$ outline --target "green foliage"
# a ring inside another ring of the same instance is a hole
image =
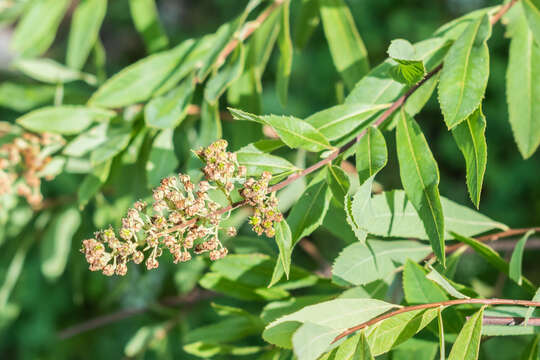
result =
[[[539,87],[540,1],[534,0],[488,2],[492,7],[474,10],[474,3],[449,1],[422,4],[328,0],[247,0],[242,2],[147,0],[14,0],[0,3],[0,27],[10,46],[0,56],[0,332],[0,353],[9,358],[86,358],[197,359],[324,360],[357,359],[450,359],[535,359],[538,355],[536,304],[540,304],[535,228],[525,228],[538,223],[537,150],[540,143]],[[439,20],[462,15],[441,26]],[[464,206],[468,194],[475,208]],[[506,320],[516,325],[495,325]]]

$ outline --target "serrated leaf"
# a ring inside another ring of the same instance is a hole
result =
[[[304,191],[302,195],[292,208],[287,218],[287,221],[290,227],[292,236],[292,242],[293,246],[304,237],[309,235],[317,229],[322,223],[328,209],[330,200],[330,194],[328,186],[324,178],[316,182],[312,182]]]
[[[370,239],[367,244],[357,243],[353,244],[345,248],[335,261],[333,266],[332,275],[334,279],[357,285],[364,285],[379,279],[385,279],[409,259],[413,261],[419,261],[426,257],[431,251],[429,246],[414,241],[404,240],[399,240],[385,241]]]
[[[367,51],[354,22],[353,16],[344,0],[319,0],[320,14],[324,31],[334,63],[337,69],[348,88],[352,89],[355,85],[369,70],[369,64],[367,56]]]
[[[366,124],[371,117],[382,110],[389,107],[389,104],[369,104],[356,103],[352,104],[347,104],[337,105],[313,114],[304,120],[310,124],[329,140],[336,140],[353,131],[361,126]]]
[[[522,4],[527,22],[537,44],[540,44],[540,2],[537,0],[523,0]]]
[[[302,148],[311,151],[318,151],[332,148],[325,137],[309,123],[300,119],[290,116],[280,116],[274,115],[260,116],[241,111],[242,110],[228,108],[234,119],[252,121],[271,126],[278,134],[283,142],[292,148]]]
[[[370,234],[387,237],[393,237],[429,239],[422,225],[422,222],[413,206],[406,196],[405,192],[401,190],[394,190],[375,195],[370,202],[369,212],[361,217],[357,216],[356,220],[360,226],[366,229]],[[495,221],[469,208],[458,204],[441,196],[441,201],[445,222],[446,233],[444,238],[451,239],[450,231],[460,232],[467,236],[471,236],[495,229],[502,230],[508,230],[507,226],[501,223]]]
[[[360,323],[371,319],[389,310],[399,306],[374,299],[359,299],[349,298],[347,299],[336,299],[305,307],[298,311],[282,317],[268,325],[263,332],[263,338],[267,341],[280,347],[291,348],[293,344],[291,341],[293,334],[302,324],[309,322],[318,325],[325,326],[336,331],[340,332]]]
[[[49,132],[67,135],[77,134],[87,128],[95,121],[103,121],[111,118],[116,115],[114,112],[102,109],[75,105],[66,105],[54,107],[44,107],[26,114],[16,120],[16,123],[29,130],[37,132]]]
[[[54,40],[59,25],[65,13],[70,2],[69,0],[43,0],[30,3],[15,30],[10,45],[13,50],[24,57],[32,57],[41,55],[48,49]]]
[[[484,306],[477,312],[471,316],[462,329],[452,347],[448,360],[474,360],[478,359],[481,338]]]
[[[246,166],[247,176],[260,176],[264,171],[268,171],[273,175],[285,173],[288,173],[299,170],[298,168],[284,158],[267,153],[262,149],[260,148],[258,143],[252,143],[240,149],[236,152],[238,161],[240,165]]]
[[[210,79],[206,85],[204,94],[205,100],[212,104],[215,104],[219,98],[234,81],[240,77],[244,69],[245,57],[245,51],[242,42],[228,59],[226,64],[212,77]]]
[[[51,59],[19,59],[14,62],[13,66],[26,75],[36,80],[53,84],[62,84],[77,80],[82,80],[91,85],[95,85],[97,80],[93,75],[87,74],[67,67]]]
[[[112,162],[112,160],[108,160],[96,166],[91,173],[86,176],[78,189],[77,194],[77,202],[79,209],[83,209],[99,190],[107,180],[109,176]]]
[[[170,50],[151,55],[123,69],[109,79],[94,93],[89,101],[90,104],[111,108],[117,108],[148,100],[166,81],[171,75],[175,73],[176,68],[184,58],[188,59],[190,51],[194,48],[195,42],[191,39],[183,42],[176,47]],[[195,66],[195,61],[191,61],[191,65]]]
[[[509,61],[506,76],[506,89],[510,124],[512,128],[514,138],[521,154],[525,158],[530,157],[536,150],[540,144],[540,86],[537,80],[540,76],[540,41],[533,38],[533,33],[527,26],[525,19],[521,15],[513,28],[512,36],[509,53]],[[522,4],[527,4],[524,0]]]
[[[348,176],[344,170],[339,167],[334,165],[327,166],[327,181],[330,190],[335,200],[342,206],[344,205],[343,203],[345,196],[348,192],[350,187],[350,181]]]
[[[401,39],[397,39],[392,41],[388,50],[388,54],[397,64],[391,68],[390,74],[396,81],[410,85],[414,84],[422,80],[426,72],[423,61],[418,58],[415,50],[412,44],[410,44],[407,40]]]
[[[509,264],[494,250],[490,247],[473,238],[466,237],[458,234],[454,232],[451,232],[452,236],[457,240],[470,246],[475,252],[486,260],[490,264],[498,270],[509,276]],[[523,284],[521,286],[527,291],[531,293],[535,293],[536,289],[532,283],[525,277],[521,276]]]
[[[388,156],[385,139],[380,130],[375,127],[368,127],[365,134],[356,145],[356,167],[358,172],[360,184],[363,184],[368,179],[375,175],[386,165]]]
[[[366,331],[367,339],[373,355],[377,356],[387,352],[409,339],[428,325],[437,315],[437,309],[417,310],[400,314],[384,320],[367,329]]]
[[[470,23],[448,51],[441,74],[439,86],[439,100],[446,125],[450,130],[463,121],[475,110],[479,107],[485,92],[489,75],[489,52],[486,42],[491,34],[491,26],[489,18],[486,14]]]
[[[291,231],[288,224],[286,220],[283,220],[275,225],[275,240],[278,246],[279,250],[279,261],[282,265],[285,274],[288,280],[290,270],[292,249],[293,247]]]
[[[293,48],[290,33],[290,0],[285,0],[280,11],[280,31],[278,37],[278,46],[280,53],[276,76],[276,87],[279,100],[283,108],[287,103],[287,97],[289,84],[289,80],[292,68],[293,56]]]
[[[63,273],[67,263],[71,248],[72,238],[81,223],[81,217],[76,208],[69,207],[57,214],[54,219],[45,232],[44,238],[41,244],[41,269],[45,277],[49,280],[56,280]]]
[[[479,207],[482,185],[487,163],[487,146],[485,137],[486,121],[480,107],[453,129],[452,134],[456,142],[466,161],[467,185],[469,192],[470,198],[477,208]]]
[[[402,183],[408,198],[416,209],[425,229],[435,254],[440,262],[444,265],[445,261],[444,244],[444,217],[438,188],[439,180],[439,173],[437,164],[430,150],[427,142],[418,124],[402,109],[396,132],[397,149]]]
[[[361,241],[364,245],[368,232],[362,220],[368,212],[370,204],[373,181],[373,176],[364,182],[357,190],[353,197],[348,195],[345,198],[344,208],[346,215],[346,220],[352,229],[357,239]]]
[[[512,253],[511,259],[509,265],[509,278],[513,280],[519,284],[517,285],[522,285],[522,261],[526,243],[529,237],[536,231],[530,230],[517,242]]]
[[[192,98],[195,87],[192,77],[187,77],[181,84],[164,95],[155,98],[148,102],[144,108],[145,121],[148,126],[160,129],[173,129],[179,125],[184,120],[187,115],[187,111]]]
[[[173,129],[168,129],[160,132],[155,138],[153,142],[153,145],[148,156],[148,161],[146,164],[146,172],[149,186],[153,188],[159,185],[161,179],[173,174],[179,163],[174,151],[174,144],[173,139],[174,133]]]
[[[98,39],[99,31],[107,10],[107,0],[85,0],[79,4],[73,14],[68,41],[66,59],[66,63],[70,68],[79,70],[83,68],[92,49]]]
[[[169,41],[159,19],[159,16],[156,5],[155,0],[129,0],[131,16],[137,30],[142,37],[146,46],[148,52],[151,53],[155,52],[167,47]]]

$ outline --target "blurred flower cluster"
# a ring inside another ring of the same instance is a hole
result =
[[[274,195],[267,197],[266,193],[271,175],[266,172],[258,182],[251,178],[246,181],[246,169],[238,164],[236,154],[226,151],[227,144],[226,140],[219,140],[205,148],[194,152],[205,164],[202,170],[205,178],[196,185],[192,182],[190,176],[183,174],[162,179],[161,184],[153,190],[153,201],[151,206],[142,201],[136,202],[123,219],[121,227],[117,233],[112,227],[96,232],[93,238],[84,240],[81,250],[85,255],[91,271],[101,271],[106,275],[125,275],[127,271],[127,264],[130,260],[137,264],[144,261],[148,270],[159,267],[158,258],[167,250],[172,256],[175,263],[189,261],[193,254],[202,254],[208,252],[211,260],[217,260],[227,255],[228,251],[222,244],[219,238],[219,230],[225,231],[228,236],[236,236],[236,228],[221,228],[221,222],[227,214],[226,206],[233,204],[230,198],[232,191],[238,186],[246,185],[240,191],[247,204],[255,207],[255,216],[262,222],[253,228],[261,235],[264,231],[269,237],[274,234],[272,221],[281,221],[281,215],[277,210],[277,200]],[[211,198],[209,191],[221,191],[229,201],[225,206]]]
[[[18,134],[15,127],[11,126],[0,127],[0,136],[4,141],[0,143],[0,195],[9,194],[15,192],[20,196],[24,197],[33,208],[38,208],[42,205],[43,197],[41,191],[41,177],[50,180],[55,176],[43,174],[44,170],[51,160],[51,150],[56,149],[64,143],[63,138],[56,134],[44,133],[38,135],[26,132]]]

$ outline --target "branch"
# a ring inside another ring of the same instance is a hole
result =
[[[488,316],[483,316],[483,325],[496,325],[511,326],[524,325],[525,318],[519,317],[510,317]],[[529,318],[526,325],[531,326],[540,326],[540,318]],[[468,315],[467,320],[470,318]]]
[[[413,311],[420,310],[466,304],[495,305],[511,305],[531,307],[540,307],[540,302],[536,301],[505,299],[459,299],[409,306],[400,308],[400,309],[384,314],[358,325],[350,328],[338,335],[332,342],[333,343],[360,330],[397,315]]]
[[[152,306],[146,306],[146,307],[126,309],[105,315],[100,316],[64,329],[60,331],[57,335],[60,340],[68,339],[82,333],[113,323],[117,322],[130,317],[144,313],[152,309]],[[206,300],[215,297],[215,293],[198,289],[196,289],[184,296],[178,296],[165,298],[158,302],[160,305],[169,306],[185,305],[190,306],[200,301]]]

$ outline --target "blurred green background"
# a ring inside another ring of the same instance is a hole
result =
[[[181,265],[165,264],[152,273],[132,271],[124,278],[109,278],[87,271],[83,255],[78,253],[78,240],[90,235],[96,228],[122,216],[118,211],[129,205],[133,197],[149,195],[139,187],[126,185],[124,174],[116,174],[109,185],[118,191],[114,201],[102,202],[99,211],[86,210],[83,225],[75,237],[66,271],[58,282],[50,283],[44,279],[40,269],[39,224],[25,235],[10,236],[0,247],[0,279],[4,279],[8,265],[21,244],[31,244],[21,276],[10,298],[10,303],[18,305],[20,313],[15,319],[10,319],[7,309],[2,309],[0,335],[0,359],[115,359],[124,357],[124,346],[142,325],[168,321],[173,316],[180,316],[179,326],[174,328],[164,346],[169,352],[157,347],[146,358],[192,358],[181,349],[181,337],[195,325],[211,323],[216,317],[207,300],[180,307],[181,313],[170,308],[152,306],[150,310],[64,340],[57,339],[58,331],[104,314],[131,315],[161,299],[187,292],[206,265],[203,260]],[[513,140],[508,120],[505,89],[508,42],[504,37],[504,26],[497,25],[489,42],[491,61],[491,75],[483,108],[487,119],[488,163],[480,211],[488,216],[514,227],[526,227],[540,224],[540,152],[525,161],[521,158]],[[386,58],[386,49],[392,39],[401,38],[414,42],[427,38],[441,25],[475,8],[497,5],[498,1],[476,0],[348,0],[356,22],[368,50],[372,67]],[[295,50],[287,108],[280,107],[274,88],[277,57],[274,52],[263,78],[263,113],[282,113],[303,117],[337,103],[340,80],[332,62],[321,26],[319,25],[304,50]],[[160,16],[173,46],[187,38],[215,31],[220,24],[231,19],[243,9],[247,1],[219,0],[157,0]],[[464,161],[449,132],[445,129],[435,95],[417,118],[429,141],[441,172],[440,190],[442,195],[471,207],[465,184]],[[107,71],[109,76],[146,55],[143,43],[133,26],[127,0],[111,0],[100,35],[107,53]],[[474,278],[493,284],[498,274],[473,255],[464,255],[457,277],[466,284]],[[24,81],[9,69],[10,54],[7,46],[13,27],[5,26],[0,29],[0,87],[7,81]],[[523,343],[519,338],[505,338],[499,341],[487,341],[483,349],[483,358],[494,359],[513,358],[513,348]],[[392,133],[386,133],[391,157],[379,179],[385,189],[401,188]],[[44,186],[44,192],[49,198],[61,194],[75,193],[82,177],[64,174]],[[346,243],[332,241],[330,232],[320,231],[312,239],[330,263]],[[69,16],[63,21],[54,44],[46,56],[63,61],[70,21]],[[536,283],[540,281],[540,271],[536,259],[538,252],[526,252],[524,273]],[[0,120],[11,121],[20,115],[13,103],[22,99],[5,99],[0,97]],[[310,270],[318,266],[298,248],[293,260]],[[236,128],[226,124],[224,133],[229,139],[239,135]],[[292,30],[300,1],[292,0]],[[516,294],[508,283],[504,295]],[[83,95],[91,90],[75,84]],[[260,338],[253,337],[252,344],[264,344]],[[233,300],[222,298],[218,302],[235,304]],[[260,304],[249,304],[254,311],[260,310]],[[245,139],[259,134],[241,134]],[[133,190],[135,194],[123,196]],[[243,144],[232,142],[237,147]]]

